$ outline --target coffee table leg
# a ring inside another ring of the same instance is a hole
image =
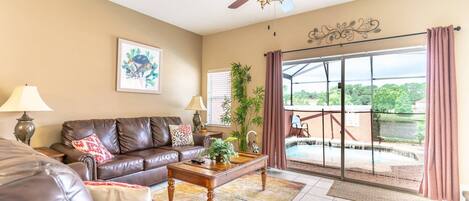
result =
[[[266,168],[262,168],[261,170],[262,184],[262,189],[264,192],[266,185]]]
[[[175,187],[174,186],[174,179],[172,178],[168,178],[168,199],[169,201],[173,201]]]
[[[208,188],[207,197],[207,201],[213,201],[215,197],[214,190],[213,188]]]

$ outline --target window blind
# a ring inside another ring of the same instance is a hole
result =
[[[221,120],[221,118],[223,111],[222,105],[226,96],[226,98],[231,99],[231,75],[230,71],[220,71],[216,72],[209,72],[207,80],[207,93],[208,91],[207,98],[207,123],[213,125],[224,125]]]

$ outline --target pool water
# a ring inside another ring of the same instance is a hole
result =
[[[374,150],[375,171],[382,172],[389,172],[393,166],[408,166],[423,165],[423,162],[415,159],[390,152]],[[297,145],[287,148],[286,153],[288,159],[317,164],[322,165],[323,155],[323,149],[322,145],[309,145]],[[372,168],[372,154],[371,150],[353,149],[345,149],[345,169],[350,169],[348,168],[371,170]],[[337,147],[333,147],[325,146],[325,161],[326,165],[331,166],[340,167],[341,155],[341,149]]]

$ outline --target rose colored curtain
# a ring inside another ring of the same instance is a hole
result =
[[[267,57],[265,90],[264,111],[263,140],[262,153],[269,156],[268,166],[281,169],[286,169],[287,166],[285,148],[285,121],[283,101],[283,94],[282,81],[283,77],[282,72],[282,55],[281,51],[267,52],[266,59]]]
[[[460,197],[459,187],[458,156],[457,106],[456,93],[455,57],[454,52],[454,39],[453,26],[428,29],[427,38],[427,95],[426,132],[424,162],[424,177],[419,191],[425,196],[435,200],[459,201]]]

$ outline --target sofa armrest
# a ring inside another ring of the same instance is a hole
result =
[[[84,153],[60,143],[56,143],[51,146],[51,148],[55,150],[64,154],[65,154],[64,161],[64,163],[69,164],[67,163],[81,162],[85,163],[89,172],[90,172],[90,179],[92,180],[96,180],[97,178],[97,167],[95,158],[92,155]]]
[[[210,137],[208,136],[194,134],[193,137],[194,141],[194,145],[197,146],[201,146],[205,147],[209,145],[210,141]]]
[[[85,163],[81,162],[73,162],[75,163],[66,164],[77,173],[83,181],[87,181],[91,180],[91,174],[87,167]]]

